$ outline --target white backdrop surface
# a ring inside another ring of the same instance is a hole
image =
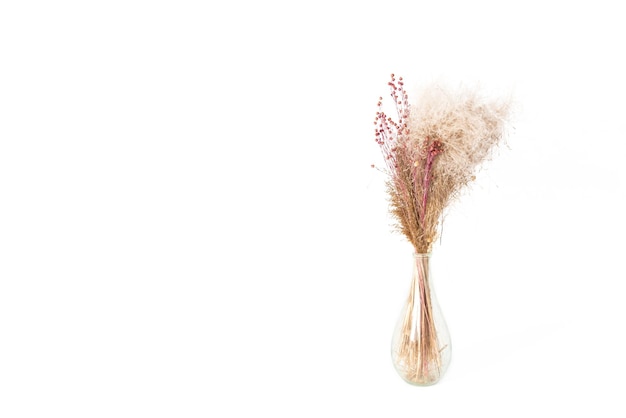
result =
[[[513,417],[571,415],[623,417],[626,364],[623,243],[626,66],[621,53],[626,32],[614,3],[410,1],[366,2],[204,1],[4,2],[0,5],[0,417],[131,417],[352,416]],[[489,95],[511,95],[517,104],[506,143],[480,173],[474,185],[446,214],[442,239],[433,252],[434,286],[452,335],[453,358],[446,377],[436,386],[418,389],[405,384],[394,372],[389,353],[391,334],[409,284],[411,248],[391,230],[382,174],[369,167],[381,159],[372,134],[377,97],[387,97],[386,83],[391,72],[404,76],[409,90],[427,82],[478,85]]]

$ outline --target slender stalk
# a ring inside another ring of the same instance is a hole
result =
[[[433,163],[436,157],[441,151],[441,145],[438,141],[434,141],[430,146],[430,148],[428,151],[426,162],[424,170],[424,178],[422,188],[423,192],[422,203],[420,218],[424,224],[426,212],[426,208],[428,203],[428,196],[432,174]]]

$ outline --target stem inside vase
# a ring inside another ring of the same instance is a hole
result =
[[[450,346],[449,335],[430,282],[430,254],[416,254],[414,269],[409,295],[394,334],[392,349],[392,357],[397,371],[407,382],[417,385],[430,385],[436,383],[442,376],[449,362],[450,356]]]

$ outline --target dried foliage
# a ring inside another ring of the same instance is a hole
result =
[[[379,99],[375,121],[377,142],[380,146],[387,165],[385,171],[390,175],[387,184],[392,213],[397,221],[398,228],[414,246],[417,253],[429,253],[437,235],[437,226],[444,210],[466,185],[473,180],[476,167],[489,156],[491,150],[501,141],[505,121],[509,111],[509,102],[486,101],[472,90],[452,92],[433,86],[423,90],[419,96],[416,106],[410,106],[402,77],[396,79],[393,73],[389,84],[397,113],[397,121],[386,115],[382,108],[382,98]]]

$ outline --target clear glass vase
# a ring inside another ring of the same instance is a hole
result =
[[[430,272],[430,254],[414,254],[414,266],[412,279],[408,297],[396,326],[392,340],[392,359],[396,370],[405,381],[413,385],[426,386],[437,383],[445,373],[451,358],[451,346],[449,333],[433,290]]]

